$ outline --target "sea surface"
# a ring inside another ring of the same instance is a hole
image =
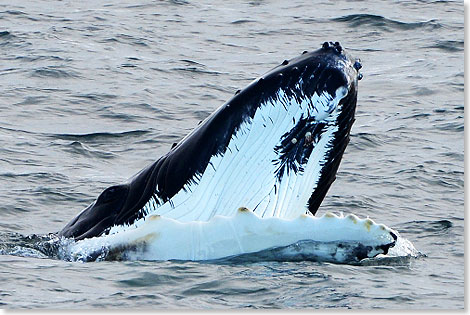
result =
[[[239,89],[286,59],[298,56],[302,51],[318,49],[324,41],[339,41],[351,55],[362,60],[364,78],[360,81],[356,121],[336,179],[318,212],[319,216],[327,211],[350,213],[369,218],[396,229],[422,253],[421,257],[390,263],[347,265],[310,261],[269,261],[220,263],[139,261],[78,263],[48,258],[23,249],[4,251],[0,258],[0,308],[57,308],[232,309],[237,308],[430,309],[464,309],[464,6],[462,1],[263,1],[121,0],[99,1],[9,1],[0,2],[0,246],[24,235],[57,232],[106,187],[122,182],[162,155]]]

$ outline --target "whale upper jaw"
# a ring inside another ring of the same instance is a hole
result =
[[[325,43],[321,49],[305,53],[298,57],[284,62],[247,86],[217,110],[164,156],[131,178],[127,183],[106,189],[93,204],[84,210],[60,231],[59,235],[79,239],[88,238],[106,233],[115,233],[143,223],[149,215],[158,214],[185,222],[197,220],[206,221],[216,215],[230,216],[241,206],[248,207],[261,217],[293,218],[309,210],[314,215],[334,180],[342,156],[348,142],[350,130],[353,123],[357,97],[357,82],[360,77],[358,63],[350,58],[338,43]]]

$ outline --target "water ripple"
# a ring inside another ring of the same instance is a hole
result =
[[[53,78],[57,79],[68,78],[77,78],[81,76],[75,71],[68,69],[69,70],[64,70],[54,66],[48,66],[46,67],[38,68],[34,70],[33,69],[32,76],[36,77],[45,78]]]
[[[94,149],[85,145],[78,141],[74,141],[64,146],[61,146],[64,150],[75,155],[82,155],[99,159],[110,159],[115,157],[115,154],[108,152],[100,150]]]
[[[85,141],[103,140],[116,138],[129,137],[139,137],[146,134],[150,132],[149,130],[131,130],[133,131],[113,132],[101,132],[82,134],[48,134],[48,136],[55,138],[64,140]]]
[[[397,226],[397,229],[399,229],[407,232],[405,233],[416,235],[416,236],[421,235],[421,237],[431,237],[437,235],[447,234],[451,230],[454,225],[450,220],[443,219],[443,220],[430,221],[428,220],[415,220],[403,223]]]
[[[422,22],[403,22],[398,20],[390,19],[380,15],[366,14],[353,14],[331,19],[333,20],[331,21],[348,23],[350,27],[359,27],[370,26],[390,31],[391,30],[407,30],[420,29],[422,28],[432,30],[443,27],[442,25],[435,20],[431,20]]]
[[[444,50],[444,51],[452,53],[460,51],[464,51],[464,41],[448,40],[438,40],[432,45],[426,46],[426,48],[434,48]]]
[[[119,285],[131,287],[148,287],[159,286],[169,284],[175,284],[185,280],[184,275],[180,276],[173,275],[169,274],[157,274],[149,272],[143,272],[141,276],[133,278],[118,281]]]
[[[0,31],[0,37],[2,40],[7,39],[9,39],[15,37],[15,36],[8,31]]]

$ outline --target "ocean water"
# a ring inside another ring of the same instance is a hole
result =
[[[464,7],[462,1],[243,1],[215,4],[211,1],[174,0],[170,1],[25,1],[0,2],[0,247],[26,234],[42,234],[58,231],[106,187],[120,183],[162,155],[235,92],[276,65],[305,51],[319,48],[324,41],[339,41],[354,57],[362,59],[364,79],[360,81],[356,120],[338,175],[317,215],[330,211],[370,217],[399,231],[424,255],[413,259],[356,265],[346,265],[309,261],[237,261],[215,263],[146,261],[78,263],[62,261],[19,250],[0,255],[0,308],[81,308],[210,309],[215,308],[464,309]]]

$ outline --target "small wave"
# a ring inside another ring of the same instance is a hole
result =
[[[438,236],[441,237],[448,234],[452,230],[454,225],[450,220],[443,219],[441,220],[432,221],[424,220],[416,220],[403,223],[398,225],[398,229],[406,231],[408,234],[412,234],[416,237],[420,237],[421,238]]]
[[[186,5],[190,4],[190,2],[185,0],[169,0],[168,3],[175,5]]]
[[[88,155],[109,158],[114,157],[114,153],[97,151],[88,147],[84,147],[83,144],[86,143],[107,142],[112,139],[127,138],[137,138],[141,141],[142,136],[152,132],[149,130],[134,130],[118,132],[95,132],[82,134],[62,133],[64,134],[47,133],[30,131],[18,129],[14,129],[0,126],[0,131],[5,130],[9,132],[13,132],[30,136],[38,136],[48,138],[71,141],[69,144],[65,143],[65,150],[79,151],[83,150],[89,153],[82,152]],[[169,137],[165,136],[163,140],[174,141],[174,138],[180,139],[177,137]],[[59,146],[63,147],[64,143],[59,141]],[[47,178],[51,176],[46,176]]]
[[[440,49],[445,51],[450,52],[464,51],[464,41],[455,41],[451,40],[441,41],[439,40],[435,42],[435,44],[425,47],[428,48],[433,48]]]
[[[143,135],[147,134],[151,132],[150,130],[134,130],[118,132],[96,132],[81,134],[77,134],[65,133],[61,134],[37,132],[6,127],[0,126],[0,130],[4,130],[8,132],[12,132],[19,133],[27,135],[38,135],[50,138],[83,142],[98,140],[103,140],[116,138],[129,137],[139,137]]]
[[[67,59],[57,56],[51,55],[20,55],[22,56],[17,56],[13,59],[20,61],[31,62],[41,61],[43,60],[62,61],[69,61],[71,60]]]
[[[100,41],[102,43],[113,43],[130,44],[134,46],[134,45],[147,47],[150,46],[146,43],[147,39],[143,38],[138,38],[130,35],[124,34],[117,34],[116,36],[107,38]]]
[[[26,19],[33,21],[40,21],[40,19],[32,16],[25,12],[17,10],[5,10],[7,11],[0,12],[0,13],[5,14],[16,16],[16,17]]]
[[[200,67],[205,67],[205,65],[195,61],[188,59],[181,59],[180,61],[193,65],[202,66]]]
[[[363,148],[378,147],[386,143],[386,141],[382,139],[380,135],[362,132],[361,133],[351,134],[351,137],[354,138],[354,141],[351,141],[351,146],[359,148]]]
[[[107,38],[100,41],[102,43],[109,43],[118,42],[120,41],[116,38],[112,37],[108,38]]]
[[[199,67],[176,67],[178,68],[174,68],[170,69],[173,71],[186,72],[190,72],[203,74],[216,75],[220,75],[220,72],[214,71],[210,71],[198,68]]]
[[[433,109],[433,112],[439,114],[452,114],[458,112],[460,112],[464,110],[464,106],[457,106],[451,107],[447,106],[445,107]]]
[[[166,274],[157,274],[149,272],[144,272],[141,276],[133,278],[121,280],[118,281],[119,284],[126,287],[149,287],[160,286],[163,284],[176,284],[184,281],[184,277],[176,275]]]
[[[26,96],[23,101],[20,102],[14,105],[33,105],[42,103],[48,99],[48,97],[46,96]]]
[[[101,132],[82,134],[56,134],[48,135],[51,137],[61,139],[63,140],[82,141],[98,140],[114,138],[131,137],[138,137],[145,134],[151,132],[147,130],[131,130],[133,131],[113,132]]]
[[[100,159],[110,159],[115,157],[114,153],[104,151],[100,151],[95,149],[93,149],[85,145],[78,141],[73,141],[73,142],[69,144],[64,147],[67,151],[74,154],[83,155]]]
[[[9,31],[0,31],[0,38],[3,39],[7,39],[15,37],[16,36],[12,35]]]
[[[423,28],[434,29],[442,27],[436,20],[432,20],[420,22],[404,22],[396,20],[390,19],[380,15],[364,14],[352,14],[348,15],[331,19],[332,21],[337,22],[343,22],[347,23],[352,27],[356,27],[371,26],[381,28],[387,30],[393,29],[400,30],[409,30]]]
[[[57,183],[58,182],[68,182],[70,179],[66,176],[62,174],[59,173],[41,172],[21,173],[7,172],[3,172],[5,173],[0,173],[0,177],[4,177],[12,179],[22,177],[20,178],[24,178],[30,182],[33,181],[39,181],[44,182],[44,180],[51,180]]]
[[[414,89],[416,90],[413,93],[414,95],[419,96],[426,96],[439,93],[436,90],[425,87],[419,87]]]
[[[30,44],[20,37],[20,36],[12,34],[10,31],[4,30],[6,31],[0,31],[0,47],[4,47],[11,46],[22,47],[27,46]]]
[[[86,99],[89,99],[94,101],[98,101],[103,100],[113,99],[117,98],[117,95],[112,94],[96,93],[89,93],[85,94],[77,94],[72,96],[74,97]]]
[[[405,120],[410,119],[414,121],[418,121],[422,119],[426,119],[430,117],[432,115],[428,113],[415,113],[401,118]],[[422,95],[426,95],[424,92]],[[433,93],[428,93],[428,95],[431,94]]]
[[[244,19],[240,19],[238,20],[233,21],[230,23],[236,25],[241,24],[252,23],[256,21],[252,20]]]
[[[460,121],[448,122],[437,124],[434,127],[438,129],[444,131],[463,132],[464,130],[464,121],[462,118]]]
[[[12,15],[28,15],[25,12],[17,10],[8,10],[1,13],[4,13]]]
[[[47,78],[54,78],[58,79],[69,78],[76,78],[80,76],[75,72],[76,71],[59,69],[56,67],[44,67],[33,70],[32,76],[36,77]]]
[[[129,63],[125,63],[121,64],[121,67],[124,68],[137,68],[137,65],[136,65]]]
[[[438,155],[447,158],[453,159],[459,161],[464,161],[464,152],[460,153],[461,152],[443,152]]]

